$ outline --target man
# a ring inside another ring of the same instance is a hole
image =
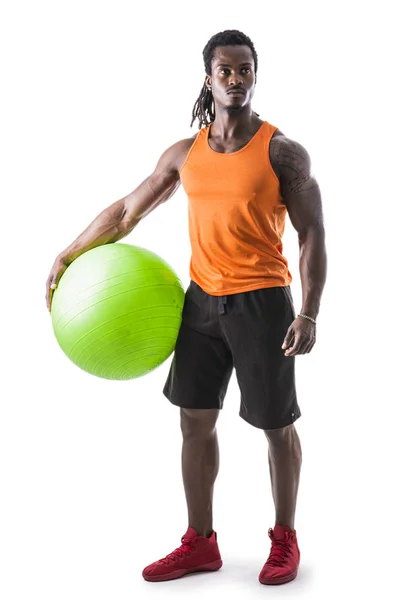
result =
[[[164,394],[174,405],[179,406],[183,438],[182,469],[188,512],[188,528],[178,549],[144,569],[143,576],[147,581],[163,581],[177,578],[194,571],[214,571],[222,566],[212,515],[213,489],[219,467],[219,454],[216,425],[234,366],[241,392],[240,416],[250,424],[264,431],[269,445],[269,463],[273,496],[276,511],[274,528],[270,528],[271,552],[259,575],[262,584],[284,583],[296,578],[300,556],[294,523],[301,464],[301,446],[294,424],[301,414],[297,402],[294,373],[295,356],[309,353],[315,344],[317,316],[326,276],[326,255],[320,190],[310,171],[310,159],[304,148],[257,115],[250,107],[256,84],[257,55],[251,40],[240,31],[230,30],[212,36],[203,51],[206,74],[204,85],[193,109],[192,124],[197,117],[200,130],[193,138],[181,140],[165,151],[152,174],[129,195],[108,207],[93,222],[55,261],[47,282],[47,304],[50,311],[52,292],[65,269],[77,256],[98,245],[115,242],[128,235],[145,216],[172,196],[181,182],[189,199],[189,229],[192,252],[190,267],[191,283],[186,293],[181,326]],[[290,290],[291,275],[281,251],[286,212],[299,235],[302,308],[296,317]]]

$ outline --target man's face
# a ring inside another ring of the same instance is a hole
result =
[[[256,79],[253,56],[249,47],[245,45],[237,45],[233,46],[222,46],[215,49],[214,55],[211,66],[211,77],[206,76],[206,86],[213,91],[214,102],[222,107],[227,108],[238,109],[248,104],[254,95]]]

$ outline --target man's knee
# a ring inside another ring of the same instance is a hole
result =
[[[214,430],[219,414],[219,409],[190,409],[180,408],[180,415],[181,429],[184,436],[197,436],[208,435]]]
[[[280,446],[285,445],[292,442],[294,437],[296,435],[296,430],[294,424],[291,424],[282,428],[270,430],[263,430],[266,436],[271,447],[272,446]]]

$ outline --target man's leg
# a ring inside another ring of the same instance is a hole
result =
[[[295,316],[290,290],[284,287],[259,288],[228,298],[227,312],[221,322],[224,334],[229,344],[241,393],[240,416],[251,425],[264,431],[269,443],[269,460],[273,495],[276,511],[276,526],[267,530],[272,543],[270,554],[259,575],[260,582],[264,584],[280,584],[293,580],[297,575],[300,557],[294,525],[296,504],[301,464],[301,449],[294,423],[301,415],[297,400],[295,381],[295,357],[284,357],[282,342]]]
[[[269,464],[273,498],[275,503],[276,517],[275,524],[286,526],[293,530],[294,525],[296,505],[302,459],[302,452],[299,437],[295,428],[294,423],[284,428],[272,430],[264,430],[269,443]]]
[[[164,581],[177,578],[195,571],[217,571],[223,564],[218,546],[217,535],[213,528],[213,490],[219,467],[219,453],[216,426],[216,422],[223,403],[233,368],[233,357],[220,329],[219,312],[219,298],[208,295],[192,280],[185,297],[181,324],[169,373],[163,392],[172,404],[180,408],[181,431],[183,436],[182,457],[182,473],[187,505],[189,525],[181,540],[182,545],[171,553],[145,568],[142,576],[148,581]]]
[[[214,484],[219,470],[219,451],[216,426],[216,422],[219,415],[219,409],[181,409],[181,428],[183,437],[182,456],[182,473],[188,511],[189,526],[196,530],[200,536],[207,537],[213,532],[213,517],[212,508]]]
[[[182,545],[167,556],[147,566],[143,571],[143,576],[147,581],[158,582],[178,578],[195,571],[216,571],[222,567],[222,561],[218,546],[216,534],[213,530],[213,516],[212,512],[213,490],[219,466],[219,453],[216,428],[216,423],[220,409],[188,409],[180,408],[181,426],[183,436],[182,459],[182,472],[188,511],[189,527],[181,540]]]

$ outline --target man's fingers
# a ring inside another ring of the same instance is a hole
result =
[[[50,313],[51,308],[51,304],[52,298],[54,291],[57,287],[57,284],[55,280],[53,280],[53,281],[47,289],[46,296],[46,300],[47,308],[49,311]]]
[[[291,356],[302,353],[306,344],[308,340],[308,339],[304,337],[304,335],[298,334],[294,336],[294,343],[291,348],[290,346],[285,353],[286,356]]]
[[[52,298],[53,297],[54,291],[58,286],[59,281],[65,271],[67,266],[63,260],[57,258],[54,263],[46,281],[46,291],[47,307],[50,312],[51,308]]]
[[[292,356],[298,353],[298,352],[300,345],[297,341],[295,341],[294,345],[286,350],[285,355],[286,356]]]
[[[304,353],[310,353],[315,344],[315,337],[313,337],[307,346]]]
[[[51,288],[50,288],[47,295],[47,307],[50,313],[51,307],[52,293],[53,293]]]
[[[289,348],[285,353],[286,356],[291,356],[303,354],[310,352],[315,342],[315,338],[309,339],[309,337],[304,337],[298,336],[293,347]]]
[[[294,338],[294,334],[292,330],[290,328],[284,340],[282,347],[282,349],[285,349],[289,347]]]

